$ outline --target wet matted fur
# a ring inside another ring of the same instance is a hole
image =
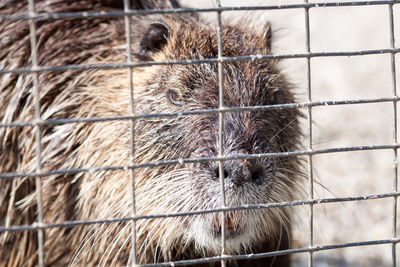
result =
[[[111,117],[130,115],[128,69],[71,69],[64,71],[46,71],[39,74],[41,116],[43,120],[66,118]],[[118,170],[51,175],[42,177],[44,223],[52,223],[77,220],[130,217],[131,213],[132,194],[129,170]],[[73,64],[126,63],[126,44],[123,18],[67,18],[36,21],[39,66],[56,66]],[[77,168],[129,165],[131,123],[127,120],[113,120],[96,123],[77,123],[46,125],[41,127],[42,172]],[[141,215],[174,213],[195,210],[219,208],[221,196],[217,162],[202,162],[135,169],[136,212]],[[155,113],[218,108],[218,68],[216,62],[190,65],[156,65],[132,69],[136,113]],[[217,39],[215,27],[204,22],[194,15],[139,15],[131,18],[133,60],[138,61],[156,61],[213,58],[217,56]],[[141,163],[180,158],[208,157],[217,155],[218,114],[208,113],[199,115],[155,117],[135,120],[135,163]],[[220,255],[220,224],[218,214],[212,214],[137,221],[137,258],[140,263],[148,263]],[[129,262],[131,248],[131,224],[125,222],[45,229],[45,265],[123,265]],[[299,161],[294,158],[283,157],[224,161],[227,205],[232,206],[293,200],[299,188]],[[224,154],[231,155],[294,151],[298,147],[300,135],[298,123],[299,112],[293,109],[225,113]],[[253,106],[294,102],[291,86],[276,67],[276,60],[255,60],[224,63],[224,102],[226,106]],[[291,214],[289,207],[227,212],[227,254],[269,251],[288,248],[290,236]],[[34,178],[0,179],[0,226],[33,224],[37,219],[37,211]],[[34,120],[33,73],[7,74],[0,75],[0,119],[2,123]],[[34,173],[36,169],[34,127],[0,127],[0,172]],[[32,68],[28,20],[2,20],[0,24],[0,69]],[[270,54],[271,30],[268,23],[256,31],[248,25],[222,25],[223,56]],[[33,231],[0,232],[0,262],[6,266],[34,266],[37,262],[37,233]],[[50,12],[93,11],[122,9],[122,4],[117,1],[84,0],[71,2],[66,0],[37,0],[35,8],[38,13]],[[0,14],[28,13],[27,1],[0,1]],[[288,266],[288,256],[236,262],[240,266],[264,266],[273,262],[277,266]],[[131,1],[132,8],[152,8],[177,7],[175,2]]]

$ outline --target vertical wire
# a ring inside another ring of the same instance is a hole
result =
[[[390,37],[390,48],[395,49],[394,29],[393,4],[389,4],[389,15]],[[398,193],[398,153],[397,148],[394,148],[394,160],[393,169],[394,173],[393,184],[393,192]],[[397,97],[396,80],[396,70],[395,55],[393,52],[391,55],[391,61],[392,83],[392,89],[393,97],[395,98]],[[392,237],[396,239],[397,233],[397,196],[393,196],[393,206],[392,229]],[[398,131],[397,120],[397,101],[393,101],[393,107],[394,117],[393,124],[393,142],[395,145],[398,144],[397,131]],[[393,266],[396,266],[396,245],[395,241],[392,245],[392,262]]]
[[[41,172],[41,155],[42,151],[41,146],[41,131],[40,124],[41,120],[40,105],[40,92],[39,73],[34,71],[33,78],[33,88],[34,100],[35,116],[35,120],[36,160],[36,170],[39,175]],[[29,15],[31,18],[29,19],[30,35],[31,55],[32,65],[32,69],[37,69],[38,67],[37,45],[36,34],[36,27],[35,22],[33,17],[36,15],[35,11],[35,7],[34,0],[29,0]],[[37,221],[39,227],[43,226],[43,212],[42,189],[42,184],[40,176],[36,176],[35,179],[36,192],[37,204],[37,209],[38,215],[37,214],[38,223]],[[44,228],[39,228],[38,231],[38,254],[39,266],[42,267],[44,266]]]
[[[127,263],[133,265],[131,266],[136,266],[137,262],[136,255],[137,251],[136,246],[136,219],[131,219],[131,242],[132,244],[131,249],[130,256]],[[130,17],[127,15],[124,16],[125,28],[126,40],[127,64],[132,64],[131,42],[131,38]],[[129,95],[130,115],[133,116],[135,112],[134,100],[133,81],[133,74],[132,67],[128,67],[128,75],[129,89],[130,93]],[[134,168],[131,168],[130,174],[131,186],[132,201],[131,206],[131,214],[132,218],[134,218],[136,214],[135,187],[135,174]],[[133,166],[135,162],[134,159],[135,146],[134,142],[135,132],[135,120],[133,119],[131,120],[130,143],[130,165]],[[129,12],[129,0],[124,0],[124,12]]]
[[[222,11],[218,9],[217,14],[217,24],[218,46],[218,62],[219,102],[219,110],[221,111],[218,113],[219,117],[218,148],[218,156],[219,158],[223,157],[224,151],[223,146],[224,142],[223,138],[224,126],[224,113],[221,112],[224,107],[223,97],[224,98],[223,90],[224,78],[222,56],[223,56],[222,37],[221,15]],[[224,163],[220,159],[219,164],[219,173],[221,193],[221,204],[222,208],[226,208],[226,201],[224,181]],[[225,255],[226,245],[226,233],[225,216],[226,212],[224,210],[221,214],[221,256]],[[221,267],[226,267],[226,261],[221,259]],[[217,7],[221,8],[220,0],[216,0]]]
[[[308,130],[307,137],[308,135],[307,142],[308,142],[307,147],[308,151],[312,151],[313,147],[312,146],[312,107],[308,105],[307,110],[307,126]],[[312,156],[311,153],[308,157],[308,168],[307,166],[309,181],[309,199],[311,200],[314,198],[313,193],[313,165]],[[309,8],[305,7],[305,29],[306,45],[306,49],[307,53],[311,54],[310,43],[310,36],[309,13]],[[311,66],[310,62],[311,58],[307,56],[307,64],[306,68],[307,76],[307,80],[306,84],[307,90],[307,102],[310,103],[312,102],[311,86]],[[312,248],[314,244],[314,239],[313,226],[314,222],[313,209],[313,204],[310,204],[309,230],[309,247]],[[308,258],[308,266],[313,267],[313,251],[309,251]],[[304,0],[305,3],[308,3],[308,0]]]

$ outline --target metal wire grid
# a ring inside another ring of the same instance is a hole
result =
[[[221,265],[225,266],[227,260],[240,259],[252,259],[298,253],[309,252],[308,265],[313,267],[313,252],[348,247],[387,244],[392,244],[392,264],[396,267],[396,244],[400,242],[396,232],[397,199],[400,194],[398,190],[398,148],[397,103],[400,99],[396,89],[396,67],[395,56],[400,50],[395,46],[394,29],[393,6],[400,3],[400,1],[378,1],[311,3],[307,0],[302,4],[284,5],[229,7],[221,7],[220,1],[216,0],[216,8],[197,9],[193,8],[185,8],[162,10],[130,10],[128,0],[124,0],[124,11],[98,12],[35,13],[34,0],[29,0],[29,14],[10,14],[0,15],[0,19],[22,19],[29,20],[30,32],[32,68],[0,69],[0,74],[9,73],[34,73],[35,122],[23,122],[1,123],[0,127],[19,127],[32,126],[35,130],[37,167],[35,173],[0,173],[0,179],[12,179],[20,177],[35,177],[37,194],[38,215],[37,222],[31,225],[0,226],[0,232],[11,231],[38,231],[39,266],[44,266],[44,229],[58,227],[71,227],[81,225],[110,223],[127,221],[132,222],[132,254],[128,264],[136,265],[135,221],[143,219],[163,218],[220,212],[223,226],[225,218],[224,213],[233,210],[261,209],[288,206],[310,205],[309,228],[309,247],[245,255],[225,255],[225,230],[222,226],[221,256],[156,264],[146,264],[141,266],[176,266],[221,261]],[[63,71],[71,69],[111,69],[113,68],[126,68],[128,72],[130,95],[130,115],[115,117],[61,119],[53,120],[41,120],[39,97],[40,84],[38,76],[40,72],[51,71]],[[68,221],[52,224],[43,224],[41,178],[49,175],[110,170],[126,170],[131,169],[132,201],[132,212],[130,217],[75,221]],[[108,17],[111,16],[124,16],[127,47],[127,63],[123,64],[69,65],[61,66],[38,66],[35,19],[79,18],[84,17]],[[156,215],[135,215],[134,172],[136,168],[195,162],[218,161],[222,194],[221,208],[217,209],[203,210]],[[169,13],[182,13],[185,12],[217,12],[218,58],[194,60],[182,60],[158,62],[133,62],[131,56],[131,43],[129,21],[130,16],[140,14]],[[48,125],[74,123],[92,123],[112,120],[131,120],[130,149],[130,166],[106,166],[98,168],[80,168],[42,172],[41,167],[41,127]],[[218,63],[219,79],[219,109],[147,114],[135,114],[133,98],[133,68],[141,66],[183,64],[198,64],[211,62]],[[286,157],[289,156],[308,156],[309,199],[298,201],[226,207],[223,178],[223,162],[227,160],[256,158],[261,157]],[[223,103],[223,74],[222,70],[224,62],[261,59],[284,59],[287,58],[305,58],[307,62],[307,97],[306,102],[276,105],[226,108]],[[274,10],[276,9],[304,9],[305,15],[306,43],[306,53],[273,55],[257,55],[233,57],[223,57],[221,51],[222,44],[221,31],[221,14],[225,11],[252,10]],[[174,116],[186,116],[218,112],[219,120],[219,147],[218,156],[199,158],[185,158],[138,164],[134,164],[134,128],[136,119],[143,118]],[[246,155],[223,156],[222,146],[223,138],[223,113],[228,112],[255,110],[286,109],[284,108],[305,108],[307,116],[307,150],[281,153],[269,153]],[[318,154],[353,151],[376,150],[389,149],[394,150],[393,172],[393,192],[353,197],[315,199],[313,195],[312,156]],[[343,52],[325,52],[315,53],[311,52],[310,42],[309,9],[321,7],[354,6],[365,6],[368,5],[387,5],[389,10],[390,42],[390,49],[385,49]],[[392,90],[392,97],[384,98],[313,102],[311,91],[311,58],[318,57],[372,55],[371,54],[391,54]],[[312,146],[312,108],[317,106],[377,103],[392,102],[394,115],[393,126],[393,144],[384,145],[344,147],[314,150]],[[393,198],[392,239],[364,241],[321,246],[314,245],[313,236],[313,205],[317,204],[375,199]]]
[[[312,107],[307,107],[307,131],[308,129],[307,137],[307,147],[309,151],[312,151]],[[313,162],[312,155],[308,155],[307,167],[309,182],[309,198],[312,199],[314,198],[313,180]],[[307,60],[306,69],[307,74],[306,87],[307,90],[306,95],[306,99],[308,102],[312,102],[311,93],[311,58],[307,57],[306,62]],[[305,7],[305,28],[306,52],[309,53],[311,52],[310,43],[310,28],[309,9]],[[313,204],[310,204],[309,231],[309,247],[313,247],[314,243],[314,238],[313,227],[314,221]],[[309,251],[308,260],[309,266],[312,267],[313,265],[313,251]],[[306,0],[303,2],[308,3],[308,0]]]
[[[34,18],[29,20],[30,34],[31,50],[32,66],[34,70],[38,65],[37,47],[36,34],[36,28]],[[37,204],[37,220],[37,224],[40,226],[43,222],[43,211],[42,190],[42,186],[41,179],[38,175],[35,179],[36,190]],[[37,71],[34,75],[34,79],[33,90],[35,106],[35,117],[36,121],[41,121],[40,106],[40,99],[39,92],[40,88],[39,79],[39,74]],[[41,129],[39,124],[35,124],[36,155],[36,171],[41,174]],[[44,229],[38,229],[38,260],[39,266],[44,266]],[[35,8],[33,0],[29,0],[29,14],[31,15],[35,14]]]
[[[131,241],[132,245],[131,250],[130,257],[128,260],[128,264],[135,266],[137,261],[136,260],[136,220],[131,220]],[[130,17],[126,16],[124,18],[126,38],[127,52],[127,63],[130,64],[132,63],[131,40],[131,36]],[[129,90],[130,91],[129,98],[129,103],[131,115],[135,114],[134,98],[133,83],[133,72],[132,67],[128,68]],[[133,165],[134,163],[134,157],[135,147],[134,143],[135,131],[135,120],[133,119],[131,120],[130,143],[130,164]],[[130,173],[132,196],[132,202],[131,206],[132,208],[131,215],[133,218],[136,214],[135,188],[135,176],[134,169],[131,169]],[[124,0],[124,10],[125,12],[129,11],[129,0]]]

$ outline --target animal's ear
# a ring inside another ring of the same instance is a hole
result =
[[[139,55],[144,58],[150,59],[151,56],[156,52],[162,49],[166,44],[168,40],[169,36],[170,30],[169,26],[162,22],[154,22],[149,25],[142,36],[139,46],[140,52],[139,50]]]
[[[271,24],[268,22],[266,22],[263,27],[261,31],[261,33],[259,37],[259,46],[261,49],[263,53],[268,53],[271,51],[271,47],[272,31]]]

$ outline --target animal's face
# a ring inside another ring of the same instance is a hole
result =
[[[217,63],[203,63],[191,65],[179,65],[155,66],[143,71],[151,77],[145,83],[135,86],[138,96],[137,108],[138,112],[155,113],[179,112],[218,109],[219,105],[219,79]],[[140,157],[151,154],[151,161],[185,158],[201,158],[214,157],[218,155],[219,116],[217,112],[208,112],[200,114],[170,116],[141,120],[137,125],[138,142],[137,147],[137,157],[144,161],[150,158]],[[223,155],[229,157],[295,150],[299,137],[298,119],[299,113],[293,109],[271,110],[264,110],[260,110],[226,112],[223,116]],[[286,201],[293,199],[295,183],[293,174],[298,163],[296,159],[282,158],[259,157],[244,159],[232,159],[223,161],[222,172],[224,176],[226,201],[229,206]],[[151,186],[157,187],[159,201],[157,211],[172,212],[219,208],[221,204],[220,174],[218,161],[202,161],[192,163],[169,166],[153,172]],[[261,106],[295,102],[290,92],[290,86],[276,68],[275,62],[262,60],[240,62],[228,62],[223,65],[224,82],[223,86],[225,107],[238,107]],[[189,36],[185,28],[171,32],[167,22],[158,22],[149,26],[148,40],[140,43],[148,60],[167,60],[198,59],[216,56],[217,47],[215,34],[204,28],[193,28]],[[271,238],[288,221],[286,209],[272,209],[228,212],[225,217],[227,228],[227,247],[230,252],[249,250],[254,242]],[[219,214],[212,213],[182,219],[182,225],[175,221],[177,227],[184,225],[187,230],[183,236],[189,242],[194,242],[200,250],[218,251],[220,247],[221,221]],[[262,47],[251,36],[229,27],[224,33],[223,38],[233,43],[224,50],[224,56],[236,56],[269,51],[269,43]],[[194,35],[202,37],[192,41]],[[243,35],[245,39],[237,39]]]

